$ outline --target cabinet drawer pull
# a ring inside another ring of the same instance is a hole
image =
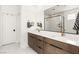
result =
[[[31,36],[29,36],[35,39],[38,39],[39,41],[43,41],[35,37]]]
[[[42,49],[39,45],[38,48]]]
[[[52,44],[50,44],[50,45],[59,49],[62,49],[63,51],[63,49],[59,47]]]
[[[31,36],[29,36],[33,38],[35,37]]]
[[[40,41],[43,41],[39,39],[37,39]]]

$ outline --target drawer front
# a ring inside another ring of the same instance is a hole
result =
[[[41,46],[39,47],[44,48],[44,44],[42,40],[37,40],[37,44],[38,42],[37,46]]]
[[[29,43],[37,44],[35,43],[37,43],[37,39],[36,39],[32,37],[30,37],[28,41],[29,41]]]
[[[37,35],[30,33],[28,33],[28,35],[37,39],[43,40],[44,38],[44,37]]]
[[[38,53],[41,54],[43,53],[43,37],[39,36],[34,34],[28,33],[28,43],[30,47]]]
[[[68,52],[56,47],[57,46],[53,46],[49,44],[46,44],[44,51],[44,53],[49,54],[69,54],[69,52]]]
[[[28,42],[29,46],[35,50],[37,45],[36,46],[37,42],[36,39],[35,39],[31,37],[28,39]]]
[[[70,53],[64,50],[56,48],[56,54],[70,54]]]
[[[52,39],[46,38],[45,38],[44,42],[48,43],[49,44],[54,45],[63,49],[68,48],[66,47],[68,46],[63,43]]]
[[[31,33],[28,33],[28,36],[32,36],[35,37],[35,35]]]
[[[40,54],[43,54],[43,49],[39,46],[36,47],[36,52]]]
[[[45,44],[44,49],[44,54],[55,54],[56,52],[55,48],[50,46],[49,44]]]
[[[55,45],[59,47],[60,47],[64,48],[63,43],[60,42],[52,39],[46,38],[45,38],[44,42]]]
[[[36,37],[36,39],[41,40],[43,41],[44,39],[45,38],[37,35],[36,35],[35,39]]]
[[[74,54],[75,52],[75,54],[79,54],[79,47],[68,44],[67,45],[66,43],[67,47],[68,48],[64,49]]]
[[[52,44],[58,47],[59,47],[64,50],[68,51],[68,52],[73,54],[76,53],[76,54],[79,53],[79,47],[69,44],[62,42],[50,39],[47,38],[46,37],[44,41],[50,44]]]

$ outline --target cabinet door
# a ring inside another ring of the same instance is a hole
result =
[[[36,47],[36,52],[40,54],[43,54],[43,49],[39,46]]]
[[[31,36],[27,37],[29,38],[28,41],[29,46],[36,51],[37,51],[36,46],[37,48],[37,40]]]
[[[43,46],[43,40],[37,39],[37,46],[41,47],[43,49],[44,44]]]
[[[28,44],[30,47],[34,47],[33,46],[32,37],[31,39],[30,35],[28,35]]]
[[[43,38],[40,36],[29,33],[28,36],[28,42],[29,46],[37,52],[37,53],[42,54],[43,52]]]
[[[55,48],[50,46],[49,44],[45,44],[44,47],[44,54],[55,54],[56,52]]]

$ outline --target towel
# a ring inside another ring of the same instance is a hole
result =
[[[76,34],[78,34],[79,28],[79,12],[78,12],[75,23],[74,22],[74,26],[73,29],[76,30]]]

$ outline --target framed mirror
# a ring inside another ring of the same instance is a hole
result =
[[[56,5],[44,11],[44,18],[45,16],[44,20],[45,28],[44,26],[45,31],[47,31],[58,32],[62,33],[63,31],[63,15],[60,14],[60,11],[62,11],[61,8],[66,7],[64,5],[58,6],[60,5]]]
[[[45,26],[45,30],[48,31],[58,32],[62,32],[70,34],[75,34],[79,31],[77,31],[73,29],[76,21],[77,15],[79,11],[79,5],[56,5],[44,11],[44,13],[45,19],[44,17],[45,22],[44,20]]]

